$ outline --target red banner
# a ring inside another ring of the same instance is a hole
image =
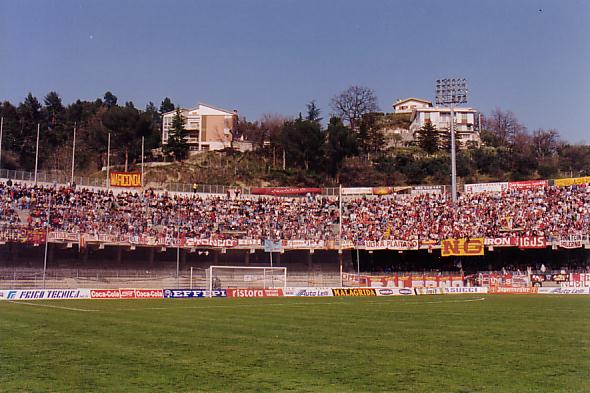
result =
[[[490,287],[488,293],[497,294],[533,294],[538,292],[538,288],[536,287]]]
[[[508,185],[509,190],[520,190],[540,188],[546,187],[548,185],[548,181],[546,180],[531,180],[527,181],[509,182]]]
[[[495,238],[486,238],[484,241],[485,246],[500,247],[517,247],[523,249],[545,248],[547,245],[546,239],[541,236],[526,236],[524,237],[517,237]]]
[[[118,289],[92,289],[90,292],[90,297],[93,299],[117,299],[121,298],[121,291]]]
[[[304,195],[308,193],[313,194],[321,194],[321,188],[315,188],[293,187],[287,187],[285,188],[251,188],[251,194],[258,195],[288,196],[291,195]]]

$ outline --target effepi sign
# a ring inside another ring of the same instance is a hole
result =
[[[227,290],[223,289],[219,289],[211,291],[203,289],[163,289],[163,298],[192,298],[215,297],[227,297]]]

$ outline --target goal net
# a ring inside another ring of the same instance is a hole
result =
[[[207,270],[207,282],[208,290],[236,288],[271,289],[281,288],[285,290],[287,278],[287,267],[249,267],[227,266],[210,266]]]

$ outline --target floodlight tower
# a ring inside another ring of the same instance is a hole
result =
[[[467,103],[467,95],[468,91],[466,85],[466,78],[447,78],[436,80],[436,90],[435,101],[437,105],[449,105],[450,109],[450,123],[451,145],[451,189],[453,203],[456,203],[457,199],[456,164],[456,151],[455,140],[454,117],[454,104]]]

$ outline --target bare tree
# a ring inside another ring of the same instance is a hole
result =
[[[559,144],[559,132],[554,129],[543,130],[545,129],[538,129],[533,132],[532,139],[533,146],[534,152],[536,157],[541,158],[552,156],[556,154],[558,150]]]
[[[354,85],[332,98],[331,103],[331,107],[337,116],[348,123],[353,130],[356,127],[360,118],[366,113],[378,111],[379,109],[375,92],[371,89],[367,87]]]
[[[513,143],[519,134],[526,132],[526,128],[516,117],[512,111],[504,111],[499,108],[495,108],[489,116],[485,118],[485,124],[486,130],[492,133],[497,139],[499,144],[506,146]]]

